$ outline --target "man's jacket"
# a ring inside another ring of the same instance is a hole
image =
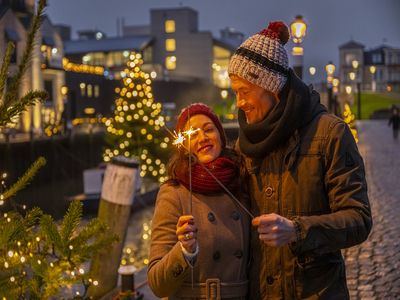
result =
[[[372,221],[367,192],[364,165],[351,132],[347,125],[339,118],[325,112],[320,112],[305,126],[295,132],[285,145],[270,153],[261,161],[255,163],[249,157],[245,157],[248,187],[251,198],[251,209],[255,216],[264,214],[275,213],[295,221],[298,231],[298,238],[297,242],[279,248],[269,247],[260,242],[256,228],[253,228],[251,245],[253,255],[250,272],[251,292],[250,299],[348,299],[349,295],[346,282],[344,261],[340,250],[359,244],[367,238],[372,226]],[[294,97],[305,90],[289,91],[289,97]],[[319,97],[318,92],[306,92],[313,97]]]

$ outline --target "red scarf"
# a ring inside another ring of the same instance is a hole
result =
[[[206,168],[226,187],[232,192],[234,192],[238,186],[239,172],[237,165],[234,161],[225,157],[219,157],[213,161],[202,165],[195,163],[192,167],[192,191],[194,192],[203,194],[224,192],[224,190],[217,182],[204,168]],[[178,167],[175,172],[178,181],[188,189],[189,189],[189,181],[188,166],[186,163],[185,166]]]

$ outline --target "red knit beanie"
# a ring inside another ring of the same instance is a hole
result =
[[[284,46],[288,41],[290,36],[288,27],[282,21],[276,21],[269,24],[267,28],[250,37],[242,43],[231,58],[229,63],[228,72],[231,75],[236,75],[262,88],[275,94],[279,93],[283,87],[287,79],[288,73],[288,56]]]
[[[221,123],[219,119],[215,114],[210,107],[202,103],[194,103],[184,108],[183,108],[178,118],[176,126],[176,131],[178,132],[183,130],[185,125],[188,120],[189,115],[191,117],[195,115],[200,115],[198,114],[204,115],[210,118],[218,130],[220,135],[221,140],[222,148],[225,148],[226,144],[226,138],[224,130]]]

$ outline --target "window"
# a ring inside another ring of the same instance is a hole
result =
[[[166,51],[175,51],[176,49],[176,40],[171,38],[172,39],[166,39],[165,43]]]
[[[44,88],[47,92],[49,96],[47,100],[47,102],[52,102],[53,100],[53,84],[52,80],[44,80]]]
[[[93,95],[93,88],[91,84],[88,84],[87,87],[87,95],[90,99]]]
[[[166,63],[165,61],[166,67],[168,70],[172,70],[176,69],[176,60],[177,62],[176,56],[167,56],[166,59]]]
[[[97,98],[99,97],[100,91],[99,85],[95,85],[94,88],[94,97]]]
[[[379,63],[381,63],[382,58],[380,54],[373,54],[372,57],[372,61],[374,64]]]
[[[12,50],[10,63],[17,63],[17,45],[20,40],[20,38],[18,32],[17,32],[12,29],[5,29],[5,40],[7,45],[10,41],[11,42],[15,45],[14,46]]]
[[[171,33],[175,32],[175,21],[173,20],[166,20],[165,23],[165,32],[167,33]]]
[[[86,84],[82,82],[82,84],[81,82],[79,86],[80,88],[81,96],[83,96],[83,98],[86,94]]]
[[[352,66],[352,61],[355,60],[356,60],[356,55],[352,53],[349,53],[345,55],[345,62],[346,66]]]

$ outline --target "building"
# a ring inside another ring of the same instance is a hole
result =
[[[374,92],[393,91],[400,92],[400,48],[395,48],[385,45],[380,46],[372,49],[366,50],[364,45],[358,42],[352,40],[339,47],[339,77],[343,91],[346,86],[352,86],[355,91],[357,81],[360,85],[361,90]]]
[[[63,50],[63,43],[61,37],[55,29],[48,17],[45,16],[39,32],[36,34],[36,45],[34,48],[30,67],[25,75],[20,87],[20,94],[21,96],[32,90],[45,90],[49,93],[49,97],[47,101],[41,104],[37,104],[23,113],[19,121],[18,128],[23,132],[30,132],[41,134],[46,127],[59,123],[64,107],[64,96],[62,92],[65,82],[64,71],[62,66]],[[25,0],[18,1],[2,0],[0,3],[0,32],[5,33],[0,35],[0,53],[3,58],[8,42],[12,42],[16,45],[14,51],[11,61],[9,79],[14,75],[21,60],[26,46],[27,36],[30,26],[34,10],[34,0]]]
[[[150,11],[150,24],[144,25],[126,25],[124,20],[118,20],[119,27],[117,31],[123,36],[109,37],[97,30],[87,30],[78,32],[78,39],[72,40],[64,35],[66,79],[69,90],[68,98],[71,99],[71,117],[82,117],[92,114],[111,115],[115,97],[113,93],[114,87],[119,84],[131,51],[142,52],[144,63],[143,70],[149,73],[154,72],[158,75],[153,83],[153,88],[156,100],[170,104],[166,106],[179,108],[191,101],[216,101],[221,99],[221,89],[228,88],[230,84],[227,71],[229,60],[236,46],[243,39],[243,35],[230,29],[223,30],[223,38],[215,39],[210,31],[199,31],[197,10],[185,7],[166,9],[154,9]],[[68,64],[75,65],[75,70],[90,66],[104,69],[104,74],[93,74],[89,72],[76,72],[71,68],[67,68]],[[89,92],[97,86],[99,87],[98,98]]]

